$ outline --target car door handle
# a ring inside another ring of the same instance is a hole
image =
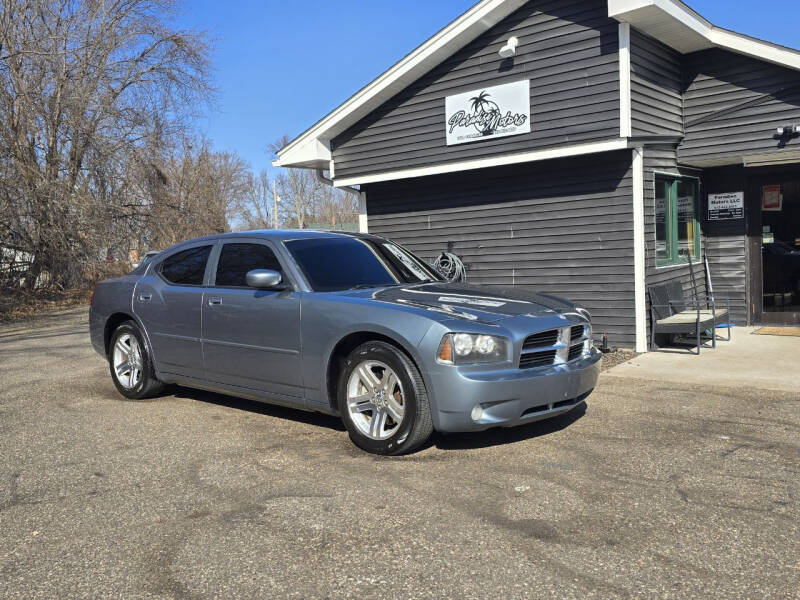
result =
[[[139,294],[138,298],[140,302],[147,302],[151,301],[152,297],[152,294],[145,294],[141,293],[143,294]]]
[[[218,297],[212,297],[208,298],[208,305],[211,306],[217,306],[222,304],[222,299]]]

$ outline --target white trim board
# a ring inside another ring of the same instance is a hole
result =
[[[369,174],[337,179],[334,183],[337,187],[368,184],[372,183],[437,175],[462,171],[487,168],[506,165],[599,153],[624,149],[628,148],[628,141],[622,137],[609,140],[579,145],[562,147],[493,157],[400,170]]]
[[[644,150],[641,146],[633,149],[632,164],[633,210],[633,238],[634,280],[635,339],[635,352],[640,353],[648,352],[647,331],[646,283],[646,249],[644,209]]]
[[[361,191],[359,194],[358,203],[359,217],[359,232],[364,233],[369,233],[368,222],[367,201],[367,197],[366,192]]]
[[[632,136],[632,108],[631,85],[631,73],[630,24],[626,23],[620,23],[618,29],[619,44],[620,98],[620,137],[626,138]]]

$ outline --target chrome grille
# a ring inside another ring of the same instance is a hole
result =
[[[557,343],[559,333],[558,329],[554,329],[529,335],[525,340],[523,344],[522,350],[527,351],[532,349],[552,346]]]
[[[523,354],[520,359],[519,368],[524,369],[551,365],[554,363],[556,355],[556,350],[545,351]]]
[[[582,355],[584,344],[580,343],[570,347],[567,360],[570,361],[574,360],[578,358]]]
[[[585,329],[584,325],[571,326],[570,339],[575,340],[582,338],[584,335]]]

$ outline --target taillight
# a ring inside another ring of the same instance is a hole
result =
[[[90,297],[90,308],[91,306],[92,308],[96,290],[97,289],[97,285],[96,283],[92,290]]]

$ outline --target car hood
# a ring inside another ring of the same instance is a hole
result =
[[[429,310],[449,318],[459,318],[475,322],[494,323],[498,321],[523,315],[528,316],[539,316],[574,311],[576,306],[567,300],[550,295],[517,288],[507,288],[491,286],[478,286],[456,283],[437,283],[401,285],[377,290],[347,292],[347,295],[366,296],[376,301]]]

